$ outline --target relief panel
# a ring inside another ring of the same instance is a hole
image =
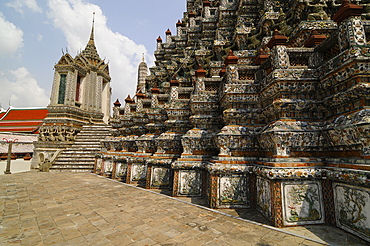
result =
[[[270,218],[272,214],[271,209],[271,195],[270,184],[269,180],[261,178],[262,177],[257,177],[256,183],[257,193],[257,210],[265,216],[265,217]]]
[[[152,182],[151,186],[155,188],[164,187],[168,187],[169,185],[169,180],[170,172],[169,168],[161,167],[152,167]]]
[[[179,173],[179,194],[181,195],[194,196],[201,196],[202,186],[201,174],[200,171],[194,170],[181,170]]]
[[[108,159],[107,159],[105,160],[104,161],[104,173],[112,173],[113,167],[113,161]]]
[[[128,167],[127,163],[117,162],[116,164],[116,168],[115,177],[113,178],[120,179],[125,179],[125,178],[127,175],[127,165]]]
[[[142,164],[132,164],[132,166],[131,171],[132,169],[131,177],[131,181],[144,181],[146,180],[147,166]]]
[[[333,183],[334,195],[334,201],[336,217],[336,222],[337,226],[358,236],[370,242],[370,189],[366,188],[358,187],[350,185],[338,183]]]
[[[95,171],[96,173],[100,173],[102,169],[102,160],[101,158],[97,158],[96,160],[95,167]]]
[[[282,182],[283,212],[283,221],[284,225],[294,225],[311,224],[315,224],[324,223],[324,216],[322,200],[322,195],[321,186],[318,181],[310,181],[306,182]]]
[[[249,207],[248,194],[248,190],[247,186],[248,180],[246,176],[232,175],[228,175],[220,177],[219,184],[219,203],[220,207]]]

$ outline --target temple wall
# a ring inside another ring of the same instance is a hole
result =
[[[281,227],[326,224],[337,226],[369,241],[369,162],[370,150],[369,45],[370,27],[368,10],[362,9],[363,4],[344,1],[342,5],[325,5],[328,1],[229,1],[187,1],[188,10],[177,24],[177,33],[174,37],[167,30],[165,43],[158,37],[155,64],[147,75],[140,74],[136,95],[125,100],[125,107],[114,105],[115,114],[110,120],[116,135],[103,141],[104,149],[96,163],[97,169],[104,175],[119,169],[119,175],[112,178],[126,177],[126,183],[143,184],[149,189],[167,189],[175,196],[199,197],[205,199],[211,208],[255,209],[277,227]],[[111,171],[100,167],[112,156],[116,157]]]
[[[31,170],[31,162],[30,160],[16,159],[18,160],[13,160],[11,161],[10,170],[11,173],[27,172]],[[0,163],[0,175],[4,175],[4,173],[6,169],[7,164],[7,160],[1,160]]]

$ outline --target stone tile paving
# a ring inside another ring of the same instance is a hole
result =
[[[120,183],[88,173],[51,173],[30,172],[0,176],[0,211],[1,215],[0,234],[0,245],[129,245],[257,245],[261,246],[274,245],[321,245],[325,243],[286,233],[259,225],[250,223],[159,194]],[[362,245],[360,240],[351,236],[350,242],[342,245]]]

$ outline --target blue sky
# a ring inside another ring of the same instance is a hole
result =
[[[10,104],[15,107],[42,106],[48,106],[53,76],[53,66],[67,49],[73,57],[86,46],[90,35],[93,12],[95,12],[95,42],[100,56],[109,62],[111,76],[112,98],[113,103],[118,97],[122,103],[127,94],[133,95],[137,80],[137,66],[141,61],[143,52],[149,66],[153,65],[154,58],[153,54],[156,47],[156,38],[160,35],[165,41],[165,32],[169,27],[173,35],[176,33],[175,25],[178,19],[181,19],[186,8],[186,0],[143,0],[139,1],[125,0],[2,0],[0,6],[0,103],[3,108],[7,108]]]

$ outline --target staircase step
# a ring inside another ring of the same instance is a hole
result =
[[[79,169],[73,168],[67,168],[63,169],[51,169],[48,171],[53,172],[92,172],[92,169],[88,168],[83,168]]]
[[[65,168],[63,169],[70,168],[93,168],[93,164],[89,163],[72,164],[67,163],[66,164],[62,164],[58,165],[58,168]],[[51,167],[54,169],[55,169],[55,167]]]
[[[93,154],[93,152],[88,152],[84,150],[75,150],[77,151],[71,150],[66,150],[62,152],[59,156],[60,157],[73,154],[80,156],[89,155]]]
[[[111,127],[104,125],[89,125],[87,126],[83,126],[81,131],[76,136],[74,144],[70,147],[65,150],[60,154],[55,162],[49,171],[56,172],[91,172],[93,169],[95,161],[95,156],[97,152],[101,151],[101,141],[107,137],[111,136]]]
[[[101,149],[101,146],[97,146],[85,145],[77,145],[76,147],[75,145],[73,149],[77,150],[75,151],[82,150],[90,150],[95,151],[93,150]],[[70,147],[69,150],[72,150]]]
[[[108,130],[107,132],[80,132],[85,135],[82,135],[88,137],[100,136],[107,135],[108,132],[109,134]],[[81,137],[83,136],[78,136]]]
[[[58,159],[58,161],[54,163],[59,164],[71,164],[76,163],[89,164],[94,163],[94,160],[88,159],[80,159],[73,158],[69,159]]]
[[[62,169],[71,168],[93,168],[93,164],[90,163],[86,164],[80,163],[82,164],[64,164],[58,165],[58,168],[64,168]],[[55,169],[55,167],[53,167],[51,168]]]
[[[78,143],[74,143],[70,148],[78,147],[83,146],[99,146],[99,147],[101,146],[100,142],[90,143],[92,142],[76,142]]]
[[[59,156],[57,161],[62,160],[90,160],[95,157],[95,154],[90,154],[92,155],[76,156],[67,156],[69,155],[63,156]]]

